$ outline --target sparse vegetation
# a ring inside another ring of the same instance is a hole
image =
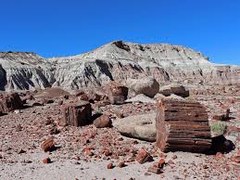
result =
[[[221,135],[225,133],[227,128],[227,126],[225,122],[215,122],[217,123],[213,123],[211,126],[211,131],[213,135]]]

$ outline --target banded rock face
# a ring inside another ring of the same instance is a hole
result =
[[[159,84],[168,84],[172,82],[188,83],[193,84],[203,83],[208,84],[239,84],[240,66],[219,65],[209,62],[207,58],[200,53],[188,48],[180,46],[165,44],[140,44],[117,41],[105,45],[95,50],[84,54],[68,57],[64,57],[45,59],[33,53],[15,52],[0,53],[0,90],[21,90],[51,87],[61,87],[65,89],[77,89],[88,88],[105,85],[111,81],[116,81],[126,85],[126,80],[130,78],[133,79],[141,79],[145,77],[151,76],[157,80]]]
[[[54,79],[53,73],[51,71],[51,64],[46,61],[42,58],[34,53],[24,52],[0,52],[0,81],[1,79],[0,88],[2,90],[20,90],[42,88],[50,87]]]
[[[56,65],[56,82],[54,85],[76,89],[84,87],[89,87],[103,85],[113,80],[127,85],[127,79],[141,79],[145,77],[151,76],[156,79],[160,84],[164,83],[168,84],[172,82],[186,82],[192,84],[196,83],[215,84],[239,84],[240,67],[236,66],[220,65],[214,64],[208,61],[208,59],[200,53],[188,48],[180,46],[165,44],[140,44],[117,41],[105,45],[91,52],[80,55],[70,57],[54,58],[49,60]]]

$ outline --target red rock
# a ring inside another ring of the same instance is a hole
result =
[[[144,149],[140,149],[138,152],[137,156],[136,157],[136,161],[137,161],[141,164],[142,164],[151,160],[152,160],[152,158],[148,152]]]
[[[120,161],[122,162],[119,162],[118,167],[122,168],[126,166],[125,162],[124,161]]]
[[[106,92],[111,103],[112,104],[123,104],[126,99],[127,99],[128,93],[128,88],[118,83],[112,81],[108,84],[107,84],[106,88]]]
[[[103,152],[104,155],[107,156],[111,156],[112,154],[112,153],[109,149],[105,149]]]
[[[104,115],[101,116],[95,120],[94,120],[93,124],[98,128],[112,127],[112,122],[109,116],[104,114]]]
[[[231,158],[232,161],[236,163],[240,163],[240,154],[237,154]]]
[[[160,159],[159,161],[154,163],[153,166],[157,168],[163,168],[166,163],[164,159]]]
[[[46,140],[41,144],[41,148],[45,151],[44,152],[52,151],[55,150],[56,146],[55,148],[55,143],[53,139],[54,138],[50,138]]]
[[[23,103],[21,99],[17,93],[3,93],[5,94],[0,94],[0,111],[3,115],[3,113],[7,113],[16,109],[21,109],[23,107]]]
[[[52,162],[50,158],[45,158],[44,160],[43,158],[43,163],[46,164],[48,164]]]
[[[83,149],[83,153],[87,156],[93,156],[95,154],[92,152],[92,148],[88,147],[87,147]]]
[[[107,169],[113,169],[114,167],[113,163],[109,163],[107,166]]]
[[[82,101],[78,103],[72,103],[64,105],[63,106],[61,110],[63,115],[62,121],[64,121],[60,124],[63,124],[75,126],[83,126],[89,124],[91,120],[92,114],[91,104],[88,102]]]
[[[164,159],[160,159],[158,163],[158,167],[160,168],[164,168],[163,167],[166,163]]]
[[[158,101],[157,106],[157,114],[156,121],[157,135],[156,142],[157,146],[164,152],[173,151],[177,151],[196,152],[200,153],[208,151],[211,147],[212,143],[211,133],[208,118],[208,114],[205,107],[198,102],[188,101],[179,101],[171,99],[163,99]]]

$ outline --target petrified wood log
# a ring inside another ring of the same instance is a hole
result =
[[[91,120],[92,114],[91,104],[90,103],[85,101],[82,101],[76,104],[74,103],[67,104],[65,106],[64,104],[62,108],[63,120],[62,118],[63,123],[61,124],[66,125],[79,126],[83,126],[89,124]]]
[[[165,152],[172,151],[177,151],[200,152],[204,152],[211,148],[211,135],[210,128],[208,120],[208,115],[204,106],[197,102],[183,101],[179,101],[168,99],[170,100],[161,100],[158,102],[157,109],[156,125],[157,131],[157,145],[161,150]]]

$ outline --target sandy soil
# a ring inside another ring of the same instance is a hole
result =
[[[80,127],[63,127],[59,126],[59,122],[62,116],[57,98],[54,103],[31,107],[18,111],[11,112],[4,116],[0,116],[0,179],[59,179],[63,180],[74,179],[145,179],[211,179],[224,180],[226,179],[239,180],[240,176],[240,164],[232,162],[232,158],[240,149],[240,131],[236,130],[231,130],[226,133],[226,138],[232,140],[236,147],[234,150],[226,154],[210,155],[181,152],[162,153],[155,149],[155,143],[146,142],[121,136],[114,128],[106,128],[98,129],[91,125]],[[240,128],[240,96],[237,94],[219,92],[219,94],[204,94],[192,95],[191,98],[199,101],[206,105],[209,112],[211,123],[215,122],[212,118],[214,114],[224,113],[228,107],[231,109],[233,119],[225,123],[230,127]],[[114,121],[114,112],[119,111],[126,116],[155,111],[155,104],[141,103],[132,103],[119,106],[107,105],[99,108],[96,104],[92,107],[112,115]],[[141,164],[135,161],[135,155],[140,148],[145,148],[153,157],[153,162],[149,162]],[[53,137],[57,144],[60,148],[52,152],[45,153],[40,147],[41,143],[49,137]],[[165,158],[166,163],[160,175],[148,172],[149,167],[163,157]],[[43,159],[48,157],[51,159],[53,163],[47,164],[42,163]],[[127,166],[121,168],[116,166],[123,160]],[[116,167],[112,169],[107,169],[107,166],[111,161]],[[107,155],[102,152],[107,148],[111,153]],[[87,153],[90,148],[91,154]]]

